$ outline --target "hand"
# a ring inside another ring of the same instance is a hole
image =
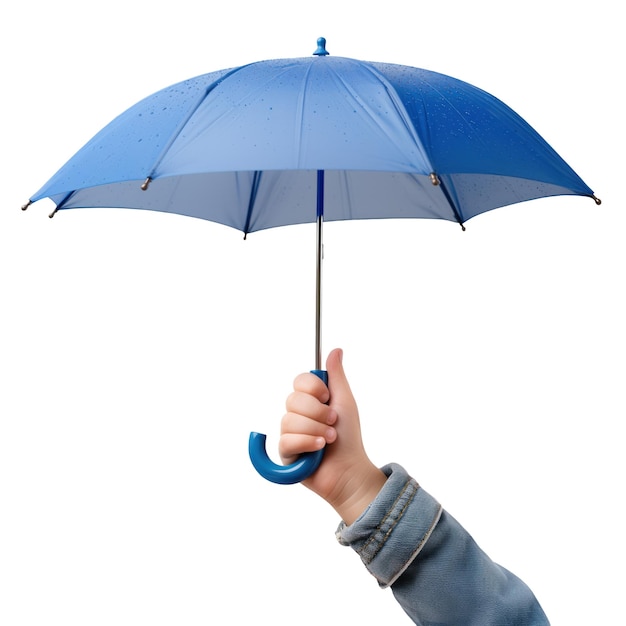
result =
[[[326,366],[329,382],[328,387],[313,373],[300,374],[294,381],[294,391],[288,398],[286,404],[287,412],[282,419],[279,452],[284,463],[291,464],[301,453],[318,450],[327,445],[323,460],[317,471],[302,483],[332,505],[346,524],[352,524],[378,494],[387,478],[370,460],[365,451],[362,439],[358,409],[343,368],[341,350],[336,349],[329,354]]]

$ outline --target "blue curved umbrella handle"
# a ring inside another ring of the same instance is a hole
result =
[[[251,462],[259,474],[267,480],[279,484],[293,484],[303,481],[314,473],[318,468],[323,458],[324,449],[302,454],[294,463],[287,465],[280,465],[273,462],[269,457],[266,450],[266,435],[251,431],[249,441],[249,454]],[[328,376],[325,370],[312,370],[324,383],[328,385]]]

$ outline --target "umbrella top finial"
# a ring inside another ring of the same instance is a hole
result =
[[[326,39],[323,37],[321,37],[317,39],[317,48],[313,54],[314,55],[321,56],[325,56],[329,54],[325,48],[326,44]]]

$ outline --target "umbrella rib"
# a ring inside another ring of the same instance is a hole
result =
[[[295,138],[296,142],[295,149],[298,166],[299,168],[302,160],[302,146],[304,142],[304,123],[303,125],[305,100],[307,92],[307,85],[310,79],[310,75],[312,70],[312,63],[306,69],[303,79],[303,83],[298,100],[297,117],[295,128],[300,129]]]
[[[414,145],[424,162],[427,163],[431,171],[435,171],[432,163],[431,158],[421,138],[417,132],[409,114],[401,99],[399,98],[395,88],[385,76],[370,64],[364,63],[363,65],[376,80],[381,84],[400,119],[405,129],[412,139]]]
[[[235,73],[248,66],[244,65],[239,67],[234,68],[209,85],[198,99],[195,106],[191,107],[186,117],[185,116],[178,126],[170,136],[169,140],[155,161],[144,183],[146,189],[151,180],[154,178],[154,173],[173,144],[189,121],[200,107],[210,93],[224,81]]]
[[[50,218],[53,218],[58,210],[62,209],[66,202],[68,202],[71,197],[76,193],[76,190],[71,190],[73,191],[68,192],[63,199],[59,201],[54,209],[49,215]]]
[[[247,235],[250,231],[251,222],[252,216],[262,175],[262,171],[258,170],[254,171],[248,204],[245,226],[244,227],[244,241],[247,237]]]
[[[457,221],[461,226],[462,230],[465,231],[464,220],[461,213],[460,209],[456,205],[447,187],[443,181],[436,173],[431,173],[431,180],[434,186],[439,186],[445,198],[449,204],[452,210]]]

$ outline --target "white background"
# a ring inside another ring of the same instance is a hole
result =
[[[621,101],[624,49],[616,2],[387,2],[379,4],[281,1],[227,3],[110,1],[99,6],[65,0],[24,2],[2,8],[2,192],[0,220],[0,625],[130,625],[410,623],[389,592],[382,592],[351,551],[335,544],[335,513],[301,486],[278,487],[258,477],[246,457],[249,431],[267,432],[269,452],[275,456],[279,422],[294,375],[313,367],[314,226],[287,227],[249,236],[192,218],[119,210],[68,211],[48,220],[52,205],[42,200],[23,213],[19,208],[79,147],[116,115],[150,93],[188,77],[261,59],[310,55],[321,35],[334,55],[412,65],[453,75],[497,95],[533,125],[604,201],[601,208],[585,197],[545,199],[494,211],[469,221],[465,234],[453,223],[422,221],[326,224],[324,352],[339,345],[361,409],[365,441],[375,463],[400,462],[465,525],[491,557],[523,578],[536,593],[554,625],[623,624],[624,538],[625,299],[624,284],[626,219],[622,192],[624,123]]]

